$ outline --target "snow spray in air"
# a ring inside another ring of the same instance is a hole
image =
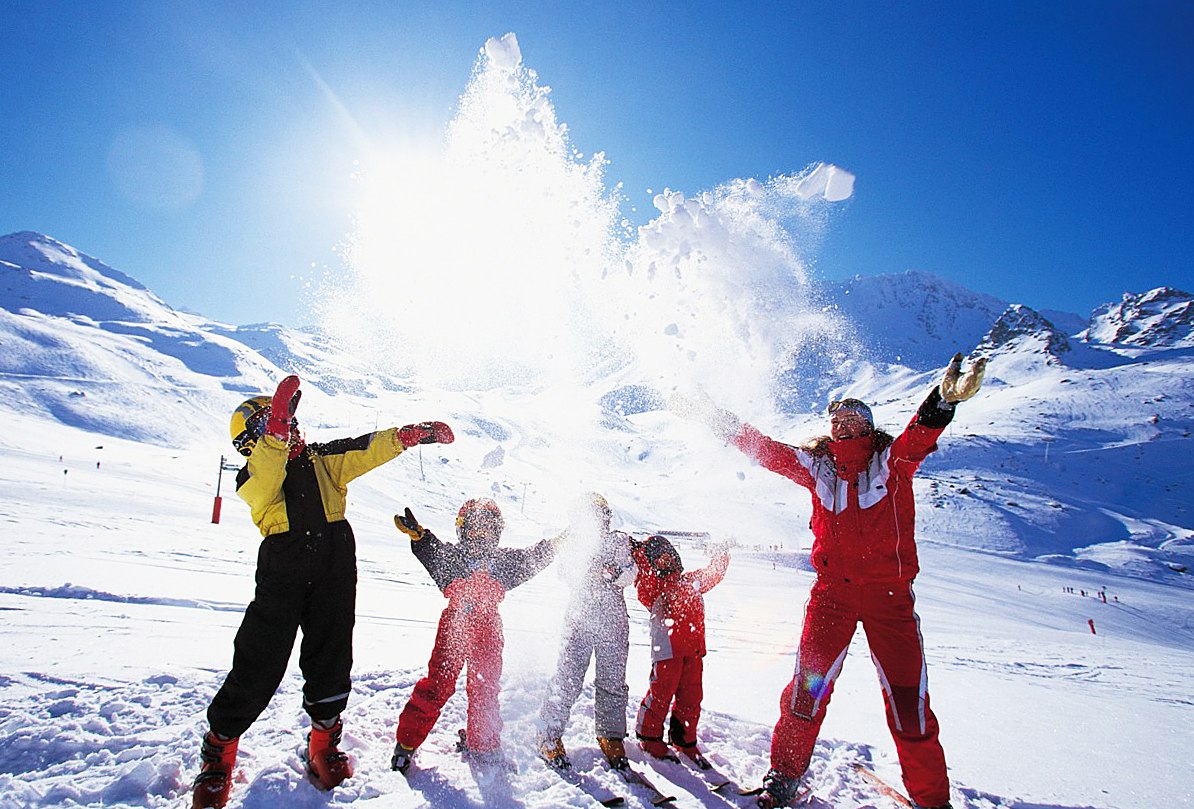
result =
[[[664,391],[700,386],[714,392],[721,403],[747,414],[759,414],[783,403],[794,373],[807,377],[811,358],[838,363],[854,350],[852,333],[835,312],[821,308],[801,256],[797,233],[812,239],[824,225],[826,200],[852,190],[853,177],[841,170],[821,164],[794,177],[780,176],[763,183],[756,180],[734,180],[691,198],[667,189],[653,199],[660,216],[639,229],[637,240],[627,249],[622,272],[610,275],[609,286],[623,289],[600,298],[623,308],[609,317],[621,344],[632,345],[643,371]]]
[[[602,154],[585,159],[570,148],[566,133],[534,72],[524,66],[514,34],[486,42],[440,152],[379,157],[362,171],[363,202],[357,216],[356,231],[346,251],[348,282],[330,290],[322,315],[325,329],[375,355],[385,355],[392,372],[412,375],[425,384],[462,389],[484,389],[513,385],[557,385],[583,374],[586,360],[601,353],[601,329],[588,315],[580,279],[600,276],[617,244],[614,232],[618,202],[604,192]]]
[[[600,379],[605,386],[640,384],[665,396],[672,390],[699,386],[724,393],[724,403],[750,413],[772,409],[803,353],[826,357],[825,344],[848,344],[848,330],[816,305],[797,239],[815,236],[829,204],[851,196],[853,176],[823,163],[793,176],[733,181],[694,196],[668,190],[654,196],[658,217],[630,234],[619,221],[619,195],[604,188],[605,156],[584,156],[573,147],[536,73],[525,66],[514,34],[486,42],[441,149],[376,157],[361,173],[362,197],[355,233],[345,251],[349,272],[322,291],[322,324],[330,334],[385,362],[390,373],[412,376],[424,384],[470,390],[512,386],[585,388]]]

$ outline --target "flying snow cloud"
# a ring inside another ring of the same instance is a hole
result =
[[[824,199],[812,203],[808,176],[826,177],[823,164],[796,177],[779,176],[764,183],[754,180],[735,180],[691,198],[670,189],[654,197],[660,216],[638,230],[638,240],[628,248],[621,273],[613,273],[606,283],[620,291],[602,298],[621,311],[608,314],[621,344],[631,345],[651,383],[666,391],[699,387],[718,392],[721,403],[752,412],[771,409],[780,397],[779,385],[812,345],[821,356],[827,339],[844,348],[853,340],[839,317],[819,307],[792,233],[819,228],[817,217]]]
[[[821,163],[812,170],[794,181],[793,193],[803,201],[819,196],[830,202],[839,202],[849,198],[853,195],[855,176],[851,173],[832,164]]]
[[[827,205],[852,195],[854,176],[835,166],[820,163],[793,176],[734,181],[692,197],[671,189],[655,196],[658,217],[628,237],[619,227],[619,198],[604,187],[604,154],[585,156],[573,148],[536,73],[523,64],[516,36],[509,34],[486,42],[441,149],[377,154],[361,172],[362,198],[355,233],[345,252],[349,276],[332,281],[321,293],[322,324],[330,332],[385,360],[389,371],[464,390],[514,384],[581,387],[616,369],[631,381],[661,389],[700,387],[734,390],[732,405],[770,407],[777,383],[805,346],[845,332],[832,315],[817,308],[794,234],[813,232]]]
[[[522,63],[515,36],[510,34],[485,44],[441,152],[380,154],[362,171],[363,201],[357,215],[357,229],[346,254],[351,277],[323,292],[324,328],[388,358],[391,369],[455,388],[484,388],[502,384],[555,383],[583,372],[576,365],[595,353],[600,331],[577,326],[589,323],[577,279],[600,275],[617,245],[614,233],[618,202],[604,191],[602,155],[585,159],[572,152],[545,89]]]

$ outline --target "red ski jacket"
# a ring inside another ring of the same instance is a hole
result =
[[[919,571],[915,535],[915,509],[912,479],[922,461],[936,449],[936,440],[953,417],[953,405],[944,402],[935,387],[902,434],[886,447],[875,439],[878,434],[838,441],[827,441],[815,449],[797,448],[769,438],[745,422],[732,443],[763,466],[809,489],[812,495],[811,527],[814,538],[811,561],[819,577],[858,584],[889,581],[911,581]]]
[[[702,595],[723,580],[729,563],[729,555],[725,553],[716,555],[704,569],[688,572],[674,572],[661,577],[651,565],[641,547],[635,547],[631,553],[638,567],[635,583],[638,599],[650,612],[650,625],[652,640],[652,661],[692,656],[706,656],[704,605]]]

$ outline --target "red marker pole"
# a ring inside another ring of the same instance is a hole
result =
[[[1088,624],[1090,628],[1091,633],[1093,634],[1097,634],[1095,629],[1095,625],[1094,624],[1093,619],[1088,619]]]
[[[212,524],[219,524],[222,504],[222,499],[220,495],[220,491],[222,479],[222,473],[225,463],[225,457],[221,454],[217,480],[217,488],[214,500],[211,521]]]

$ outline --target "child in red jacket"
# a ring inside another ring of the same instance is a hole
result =
[[[669,742],[699,766],[707,769],[709,765],[697,749],[697,729],[703,695],[703,658],[706,654],[703,594],[722,581],[728,566],[730,556],[724,548],[715,553],[710,564],[702,569],[686,573],[679,555],[669,541],[661,535],[653,535],[644,542],[632,541],[632,555],[638,568],[635,584],[639,601],[649,609],[652,641],[652,670],[648,691],[641,703],[636,722],[636,734],[643,750],[654,757],[677,760],[663,739],[663,723],[670,707]]]
[[[416,750],[433,728],[445,703],[454,694],[458,677],[467,664],[466,691],[468,697],[467,726],[462,749],[471,760],[482,765],[502,765],[499,695],[503,661],[504,637],[499,607],[508,591],[532,578],[553,560],[562,536],[545,539],[530,547],[513,549],[497,547],[505,523],[498,505],[489,498],[473,498],[460,507],[456,522],[458,543],[443,542],[433,533],[419,524],[409,508],[394,518],[396,526],[411,539],[411,549],[449,601],[442,613],[426,676],[419,680],[400,715],[391,767],[406,774],[412,763]]]

